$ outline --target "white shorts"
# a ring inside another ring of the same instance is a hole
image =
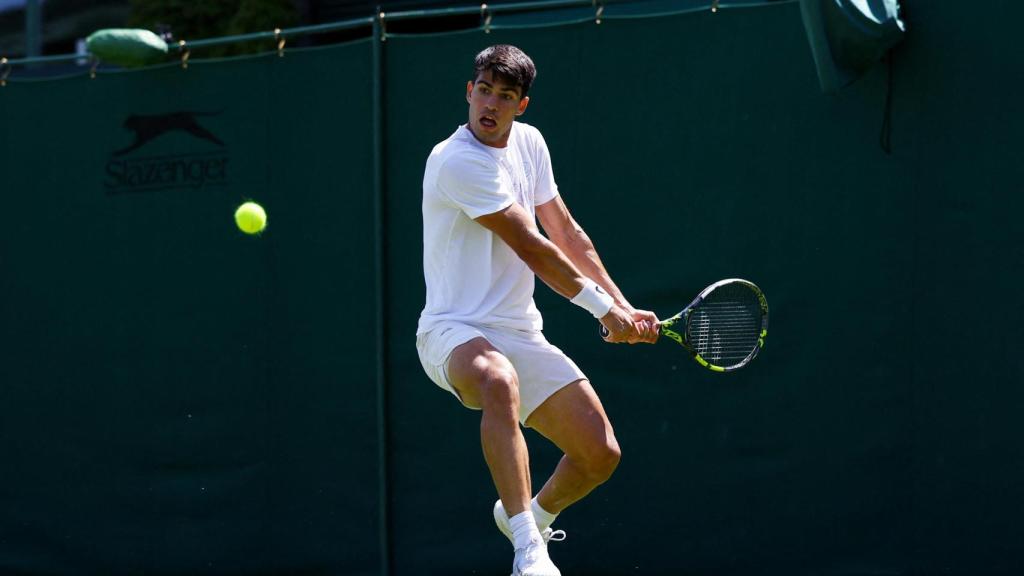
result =
[[[510,361],[518,375],[520,402],[519,420],[524,426],[531,413],[548,398],[563,387],[586,377],[573,361],[558,348],[548,342],[541,332],[525,331],[506,328],[474,326],[448,320],[439,324],[429,331],[417,336],[417,348],[420,360],[425,372],[434,383],[461,399],[448,379],[447,366],[452,352],[456,347],[477,337],[483,337]]]

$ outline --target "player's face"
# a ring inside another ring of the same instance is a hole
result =
[[[509,85],[494,76],[492,71],[488,70],[479,74],[474,81],[467,83],[467,100],[469,104],[469,127],[478,140],[487,145],[495,147],[506,147],[514,118],[525,111],[529,101],[529,97],[521,97],[520,89]]]

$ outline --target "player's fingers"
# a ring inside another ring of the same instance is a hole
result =
[[[641,342],[650,342],[652,337],[654,333],[652,324],[646,319],[638,323],[638,327],[639,337]]]
[[[643,322],[634,323],[633,330],[634,334],[630,341],[631,345],[632,344],[638,343],[643,341],[645,337],[645,328]]]
[[[643,337],[642,328],[636,323],[631,323],[627,329],[627,342],[631,344],[635,344],[643,341]]]
[[[645,311],[638,311],[639,320],[638,324],[640,331],[642,341],[646,343],[654,343],[658,338],[660,334],[660,324],[656,317],[653,313]]]
[[[650,324],[649,343],[653,343],[656,342],[660,334],[660,328],[659,324],[655,318]]]

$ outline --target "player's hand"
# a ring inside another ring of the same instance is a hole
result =
[[[639,336],[639,342],[648,343],[655,343],[660,335],[660,323],[656,315],[652,312],[644,310],[631,310],[631,316],[638,330]]]
[[[629,312],[616,304],[611,309],[600,321],[607,333],[602,335],[605,341],[613,343],[636,343],[642,341],[639,328]]]

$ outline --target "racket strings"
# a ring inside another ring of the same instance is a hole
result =
[[[756,350],[761,331],[761,312],[756,295],[750,290],[744,287],[723,286],[721,290],[717,290],[706,296],[704,301],[691,312],[687,328],[688,341],[702,358],[713,364],[725,367],[734,366],[742,363]]]

